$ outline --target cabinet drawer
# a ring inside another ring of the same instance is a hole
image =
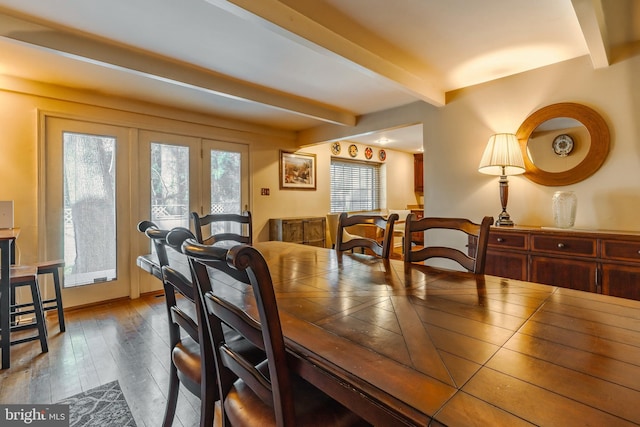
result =
[[[517,249],[526,250],[528,247],[528,235],[524,233],[501,232],[497,231],[491,231],[489,235],[488,246],[494,248],[500,248]]]
[[[629,261],[640,261],[640,242],[623,241],[603,240],[602,243],[602,257],[606,259]]]
[[[533,235],[531,243],[532,251],[581,256],[596,257],[596,240],[589,238],[568,237],[554,236]]]
[[[533,282],[540,283],[591,292],[597,292],[597,280],[596,276],[597,266],[596,262],[589,260],[581,260],[540,256],[532,256],[530,266],[531,270],[529,279]]]

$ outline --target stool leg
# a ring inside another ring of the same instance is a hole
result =
[[[66,329],[65,324],[63,308],[61,292],[61,288],[59,271],[58,267],[52,272],[54,280],[54,286],[56,302],[58,316],[59,326],[61,332],[65,332]]]
[[[47,335],[48,334],[44,317],[44,311],[43,307],[38,284],[35,279],[30,285],[31,289],[34,307],[34,311],[42,352],[44,353],[48,352],[48,348]]]
[[[16,304],[16,290],[14,286],[10,285],[9,289],[10,299],[10,308],[11,306],[10,313],[11,311],[10,320],[10,325],[13,326],[16,324],[16,319],[17,315],[13,310],[13,308]]]

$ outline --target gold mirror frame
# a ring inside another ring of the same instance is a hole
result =
[[[579,182],[590,176],[598,170],[604,162],[609,151],[610,141],[610,135],[608,127],[605,121],[595,110],[577,103],[557,103],[539,109],[526,118],[518,130],[516,134],[519,141],[526,169],[525,176],[532,181],[546,186],[562,186]],[[590,148],[584,160],[571,169],[561,172],[548,172],[536,167],[528,156],[527,147],[528,141],[533,131],[545,121],[560,117],[572,118],[583,124],[587,129],[591,138]]]

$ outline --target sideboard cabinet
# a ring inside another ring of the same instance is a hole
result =
[[[640,300],[640,233],[629,232],[565,230],[517,226],[515,227],[492,227],[490,231],[487,255],[486,274],[582,290],[633,299]]]
[[[326,238],[326,218],[324,217],[302,217],[274,218],[270,219],[269,227],[270,235],[270,240],[283,241],[310,245],[324,247]]]

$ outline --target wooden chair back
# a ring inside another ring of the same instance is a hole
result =
[[[291,426],[295,424],[294,400],[281,325],[271,276],[265,258],[254,248],[247,245],[239,245],[227,250],[218,247],[206,246],[193,241],[187,241],[183,247],[183,251],[193,263],[197,278],[198,285],[204,285],[201,290],[206,305],[211,336],[217,351],[218,372],[221,396],[227,395],[235,378],[239,378],[266,404],[273,407],[277,424]],[[255,320],[232,302],[215,292],[204,290],[211,285],[207,267],[220,268],[223,263],[246,274],[254,296],[259,318]],[[267,362],[256,366],[228,345],[225,341],[222,329],[223,324],[238,332],[254,345],[264,351],[267,357]]]
[[[393,242],[393,236],[394,224],[399,218],[398,214],[393,213],[386,217],[379,215],[349,215],[345,212],[342,212],[338,219],[337,235],[336,236],[335,249],[340,252],[357,248],[368,248],[375,254],[383,258],[388,259],[391,253],[391,246]],[[345,228],[358,225],[365,226],[375,226],[384,233],[380,243],[378,239],[347,233]]]
[[[414,214],[408,214],[404,229],[407,237],[416,232],[423,232],[434,229],[458,230],[473,238],[477,242],[475,246],[469,246],[470,253],[466,253],[454,247],[430,246],[427,241],[425,246],[414,249],[410,238],[404,238],[404,262],[419,262],[434,258],[443,258],[453,260],[470,272],[483,274],[485,268],[489,229],[493,221],[492,217],[485,216],[480,224],[475,223],[467,219],[459,218],[426,217],[418,220]]]
[[[250,211],[245,211],[241,214],[209,214],[201,216],[196,212],[191,213],[192,222],[195,235],[198,242],[209,245],[222,241],[235,241],[244,244],[252,245],[252,219]]]

